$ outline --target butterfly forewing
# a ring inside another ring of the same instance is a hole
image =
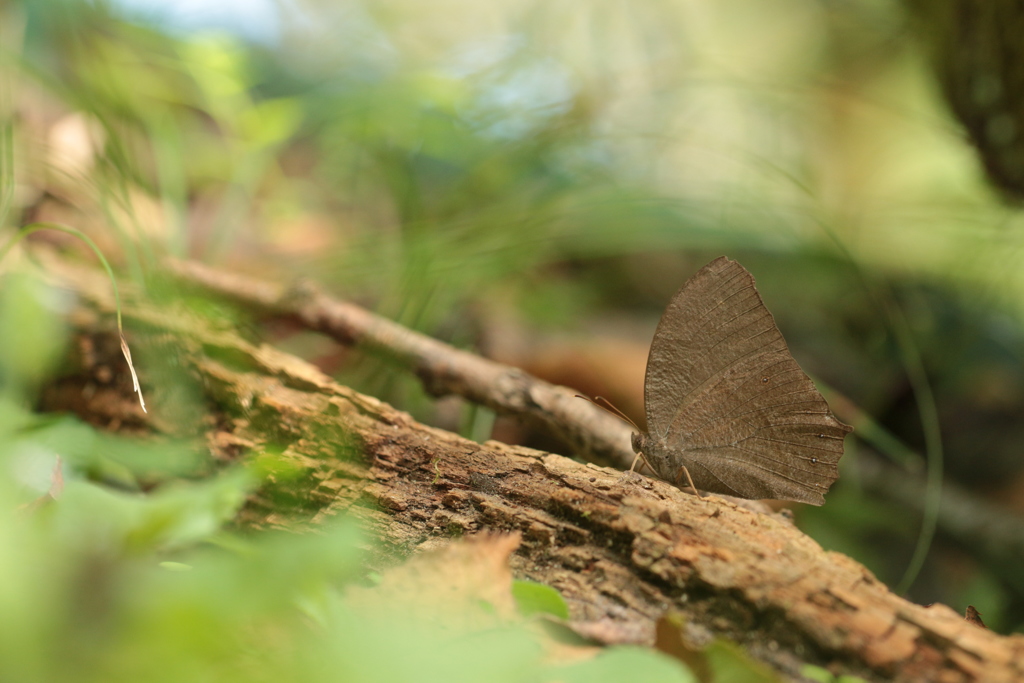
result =
[[[656,331],[649,356],[645,386],[645,403],[650,436],[668,447],[673,465],[687,465],[699,488],[749,498],[783,498],[821,504],[823,494],[837,477],[837,463],[843,451],[843,437],[851,428],[837,420],[814,385],[792,357],[783,338],[755,288],[752,276],[740,264],[723,257],[709,264],[690,279],[672,299]],[[659,472],[665,479],[675,477],[675,472]]]

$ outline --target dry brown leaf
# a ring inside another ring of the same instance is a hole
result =
[[[521,534],[482,533],[435,547],[386,572],[380,584],[374,588],[352,587],[347,593],[349,604],[357,609],[369,610],[378,615],[392,611],[394,618],[426,620],[448,631],[478,630],[523,621],[512,594],[512,577],[508,559],[520,544]],[[544,650],[547,663],[570,663],[593,657],[603,649],[588,643],[579,643],[558,635],[561,629],[572,635],[572,629],[549,617],[526,621]]]
[[[454,542],[412,558],[407,562],[386,572],[380,584],[373,588],[351,588],[347,594],[350,604],[357,608],[368,608],[376,611],[390,609],[400,610],[403,615],[426,620],[443,620],[447,627],[471,629],[484,628],[514,621],[518,615],[511,591],[512,577],[508,562],[509,557],[520,544],[521,534],[484,533]]]

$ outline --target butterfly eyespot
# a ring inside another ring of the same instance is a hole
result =
[[[769,379],[766,376],[761,378],[762,383],[768,383]]]
[[[821,438],[825,438],[826,435],[824,434],[819,434],[818,437]]]
[[[818,459],[814,457],[811,458],[811,463],[814,464],[816,464],[818,461]]]

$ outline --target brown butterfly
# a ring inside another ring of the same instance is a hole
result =
[[[822,505],[825,493],[838,476],[837,464],[843,453],[844,436],[853,429],[837,419],[810,379],[799,367],[756,289],[752,275],[738,263],[722,256],[701,269],[674,295],[660,321],[650,349],[645,380],[645,408],[648,430],[632,434],[632,449],[663,479],[678,484],[684,474],[692,488],[749,499],[782,499]]]

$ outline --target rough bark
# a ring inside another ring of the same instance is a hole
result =
[[[270,347],[252,345],[230,331],[209,329],[203,322],[136,303],[125,311],[136,347],[158,344],[200,382],[213,415],[207,435],[213,456],[226,460],[272,449],[300,467],[301,476],[270,482],[247,506],[238,521],[243,525],[300,528],[344,512],[359,517],[384,540],[378,562],[390,562],[448,538],[485,529],[521,531],[524,540],[512,562],[514,574],[557,587],[568,601],[577,629],[608,642],[653,642],[655,621],[670,609],[685,615],[684,637],[696,645],[718,634],[742,644],[751,654],[791,678],[805,662],[874,680],[1008,681],[1024,679],[1024,636],[1001,636],[969,623],[946,606],[920,607],[895,596],[864,567],[844,556],[824,551],[780,515],[762,514],[714,496],[702,500],[664,483],[574,461],[560,456],[493,442],[478,444],[415,422],[408,415],[332,381],[310,365]],[[89,374],[65,379],[50,394],[53,405],[71,405],[87,413],[102,392],[84,392]],[[85,272],[62,269],[95,306],[110,311],[106,284]],[[121,421],[153,425],[130,396],[130,380],[114,384],[126,390]],[[151,414],[161,414],[161,388],[148,386]],[[85,331],[93,349],[107,348],[104,335]],[[97,323],[87,316],[79,322],[88,329]]]

